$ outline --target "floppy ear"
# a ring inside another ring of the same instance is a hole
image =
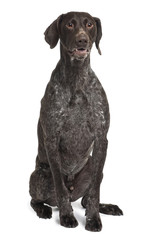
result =
[[[101,22],[99,18],[95,18],[94,16],[95,23],[96,21],[97,30],[97,34],[95,43],[96,45],[97,50],[98,48],[98,52],[101,56],[101,51],[99,47],[99,43],[102,36],[102,31]]]
[[[62,15],[60,16],[48,27],[44,33],[46,42],[49,44],[51,49],[55,47],[56,46],[59,39],[59,25],[62,18]]]

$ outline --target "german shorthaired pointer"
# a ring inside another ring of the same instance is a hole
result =
[[[45,40],[53,49],[60,38],[60,60],[52,74],[41,103],[41,108],[38,126],[38,137],[39,143],[35,169],[30,178],[30,194],[32,198],[31,203],[32,207],[40,218],[52,218],[52,208],[47,205],[57,206],[59,210],[60,222],[62,226],[71,228],[76,227],[78,223],[73,213],[71,202],[83,197],[81,204],[86,210],[86,224],[85,228],[90,231],[101,231],[102,225],[99,213],[115,215],[123,215],[122,211],[118,206],[109,204],[99,204],[100,186],[103,175],[103,168],[105,161],[108,143],[107,138],[107,134],[109,126],[109,108],[106,96],[101,84],[90,66],[90,52],[94,41],[100,55],[99,43],[102,36],[101,22],[87,13],[79,12],[69,12],[58,17],[45,31]]]

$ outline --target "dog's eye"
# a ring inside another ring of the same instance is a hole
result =
[[[89,21],[86,25],[87,28],[89,29],[93,28],[93,24],[90,22]]]
[[[74,24],[73,23],[69,23],[65,26],[69,29],[73,29],[74,28]]]

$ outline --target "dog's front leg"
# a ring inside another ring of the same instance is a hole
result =
[[[106,138],[102,137],[98,137],[95,141],[94,146],[92,157],[93,164],[92,181],[90,188],[87,195],[86,196],[87,200],[86,209],[86,229],[90,231],[99,231],[102,229],[102,225],[99,214],[99,205],[100,189],[100,185],[102,178],[102,176],[103,168],[106,156],[108,142]]]
[[[72,228],[77,226],[79,224],[78,223],[73,214],[73,211],[70,203],[69,196],[67,189],[65,186],[61,172],[61,164],[60,155],[58,149],[59,149],[58,144],[58,139],[54,137],[50,137],[45,140],[45,146],[47,154],[48,159],[53,177],[53,180],[55,184],[56,196],[57,201],[57,205],[59,209],[60,217],[60,222],[62,226],[68,227]]]

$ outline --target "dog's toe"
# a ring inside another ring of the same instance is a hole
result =
[[[52,208],[48,206],[44,205],[44,203],[40,203],[33,200],[31,200],[31,205],[33,209],[34,209],[37,214],[38,217],[41,218],[48,219],[46,218],[50,219],[52,216]]]
[[[40,218],[49,219],[52,217],[52,208],[47,206],[42,206],[37,213],[37,214]]]
[[[52,208],[44,205],[40,205],[42,206],[39,206],[39,208],[37,208],[36,212],[39,218],[50,219],[52,216]]]
[[[97,232],[101,231],[102,227],[102,223],[101,222],[100,217],[94,217],[92,218],[87,218],[86,220],[86,224],[85,229],[89,231],[96,232]]]
[[[99,207],[99,212],[102,213],[110,215],[118,216],[123,215],[123,211],[116,205],[108,204],[100,204]]]
[[[78,223],[76,219],[73,215],[67,215],[69,214],[65,215],[64,215],[60,217],[60,222],[62,226],[69,228],[75,228],[78,224]]]

